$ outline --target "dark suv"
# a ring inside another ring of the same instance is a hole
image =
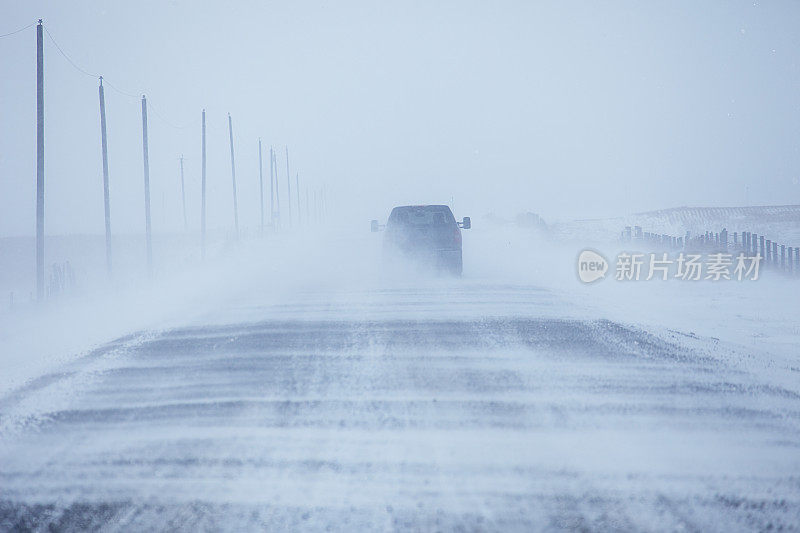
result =
[[[457,275],[462,274],[462,238],[460,228],[471,229],[471,219],[465,216],[462,221],[457,223],[448,205],[419,205],[417,206],[400,206],[393,209],[385,226],[386,233],[384,239],[384,256],[389,259],[399,256]],[[374,232],[379,231],[383,226],[379,225],[377,220],[372,220],[370,229]]]

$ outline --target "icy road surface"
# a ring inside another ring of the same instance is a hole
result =
[[[275,300],[255,290],[179,327],[141,332],[109,344],[1,399],[0,412],[0,529],[33,528],[132,530],[166,529],[373,530],[530,530],[535,529],[708,530],[796,528],[800,522],[800,387],[774,383],[735,364],[749,356],[732,345],[667,331],[655,334],[600,318],[569,318],[570,304],[549,290],[527,285],[495,285],[465,280],[435,280],[355,290],[317,288]]]

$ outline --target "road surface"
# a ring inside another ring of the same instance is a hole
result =
[[[313,288],[276,301],[256,292],[221,303],[217,309],[177,327],[144,331],[116,340],[0,399],[0,529],[121,530],[455,530],[708,530],[797,528],[800,523],[800,390],[771,383],[734,363],[747,355],[734,346],[673,331],[651,332],[598,317],[571,317],[569,309],[576,304],[538,286],[494,284],[467,280],[428,280],[358,289]]]

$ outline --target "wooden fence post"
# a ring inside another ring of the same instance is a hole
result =
[[[795,247],[794,250],[794,261],[796,273],[800,272],[800,247]]]

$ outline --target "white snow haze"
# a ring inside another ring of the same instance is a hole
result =
[[[0,1],[0,531],[454,531],[690,531],[792,530],[800,524],[800,4],[796,2],[470,1]],[[44,152],[37,152],[37,33],[42,32]],[[99,90],[102,80],[107,136],[109,230],[107,234]],[[37,206],[43,210],[43,238],[37,238]],[[37,176],[43,177],[44,204],[37,199]],[[205,117],[205,183],[203,177],[202,113]],[[147,108],[146,151],[143,133],[143,96]]]

